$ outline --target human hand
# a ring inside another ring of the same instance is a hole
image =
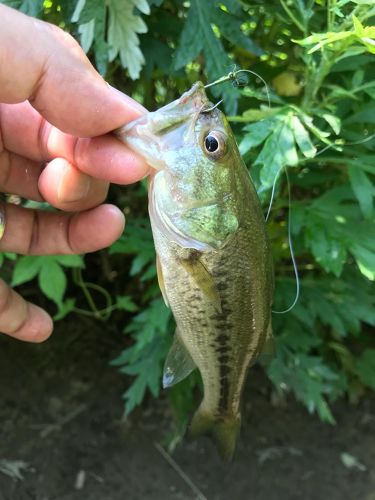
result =
[[[34,255],[90,252],[108,246],[121,235],[124,225],[123,213],[114,206],[102,203],[106,196],[109,182],[124,184],[132,183],[146,176],[149,168],[143,161],[116,139],[107,133],[138,117],[146,110],[132,99],[108,86],[94,69],[77,43],[71,36],[54,26],[26,16],[0,4],[0,192],[16,194],[32,200],[45,201],[67,213],[43,212],[9,204],[3,206],[5,230],[0,242],[0,251]],[[19,339],[38,342],[47,338],[52,331],[52,319],[43,309],[26,301],[0,279],[0,331]]]

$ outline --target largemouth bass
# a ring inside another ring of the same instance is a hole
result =
[[[148,113],[117,131],[117,136],[136,152],[142,155],[154,170],[149,185],[149,211],[156,251],[159,284],[165,300],[172,310],[177,326],[174,342],[165,364],[163,386],[168,387],[182,380],[197,366],[201,374],[204,388],[203,400],[191,423],[191,432],[195,434],[211,430],[222,456],[229,459],[233,454],[240,425],[240,400],[248,369],[271,339],[271,308],[273,292],[273,273],[271,254],[264,218],[256,191],[240,155],[234,136],[224,115],[209,102],[202,83],[197,82],[191,89],[175,101],[154,112]]]

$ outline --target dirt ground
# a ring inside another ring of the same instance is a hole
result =
[[[0,500],[185,500],[198,498],[212,500],[375,500],[375,401],[372,397],[353,407],[343,401],[334,406],[334,413],[338,423],[335,427],[320,423],[317,417],[311,416],[298,404],[292,401],[285,406],[273,406],[270,401],[270,387],[259,367],[252,370],[246,393],[244,422],[236,456],[230,465],[221,463],[210,440],[203,437],[194,441],[185,440],[173,453],[173,466],[167,461],[160,446],[170,427],[167,400],[150,400],[126,422],[122,418],[123,405],[121,398],[128,380],[107,364],[121,349],[123,337],[107,326],[85,322],[68,320],[58,325],[52,339],[41,345],[26,345],[4,337],[0,337]],[[345,452],[351,467],[344,465],[341,456]],[[19,474],[20,478],[10,477]]]

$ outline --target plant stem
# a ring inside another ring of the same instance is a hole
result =
[[[285,11],[293,23],[306,35],[306,28],[297,18],[294,14],[289,8],[284,1],[285,0],[280,0],[282,6]]]
[[[307,84],[305,90],[304,97],[302,103],[302,108],[309,108],[313,106],[317,94],[325,78],[329,73],[331,68],[335,61],[327,57],[327,56],[322,49],[322,55],[318,67],[313,63],[307,66],[307,73],[306,78]]]
[[[73,271],[73,276],[74,280],[76,283],[82,290],[85,296],[87,302],[90,308],[96,317],[100,317],[100,313],[97,308],[89,290],[87,286],[82,277],[82,272],[80,268],[75,268]]]

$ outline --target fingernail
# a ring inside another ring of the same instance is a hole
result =
[[[60,202],[76,202],[86,198],[89,192],[91,185],[91,177],[87,175],[83,174],[76,175],[78,174],[76,173],[72,176],[69,168],[63,175],[58,187],[57,195]]]
[[[148,110],[139,103],[130,97],[114,87],[108,84],[112,91],[126,103],[129,108],[131,108],[141,115],[146,113],[147,111]]]

